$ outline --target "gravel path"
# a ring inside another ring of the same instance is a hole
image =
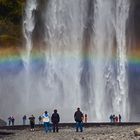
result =
[[[35,132],[29,132],[31,131],[27,129],[25,130],[19,131],[15,131],[15,134],[10,136],[8,136],[4,138],[0,138],[0,140],[84,140],[82,139],[87,140],[140,140],[140,137],[135,137],[133,132],[136,128],[140,128],[140,126],[101,126],[103,127],[99,127],[85,128],[83,133],[79,132],[75,132],[75,129],[73,128],[60,129],[59,133],[50,133],[46,134],[43,130],[36,129]]]

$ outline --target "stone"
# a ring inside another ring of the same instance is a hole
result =
[[[0,126],[6,126],[7,123],[1,119],[0,120]]]
[[[134,130],[135,137],[136,136],[140,136],[140,128],[138,128]]]
[[[110,139],[113,140],[114,140],[114,136],[110,136]]]

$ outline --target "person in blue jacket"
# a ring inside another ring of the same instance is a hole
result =
[[[49,115],[47,111],[46,110],[42,116],[42,120],[44,124],[46,134],[48,131],[51,131],[50,120],[50,119]]]

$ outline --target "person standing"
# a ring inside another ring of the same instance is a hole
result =
[[[121,115],[119,113],[119,123],[121,123]]]
[[[34,115],[31,115],[31,117],[29,117],[30,124],[31,130],[32,131],[34,131],[35,125],[35,119]]]
[[[113,115],[111,113],[110,118],[110,122],[113,123]]]
[[[77,108],[77,110],[74,115],[74,118],[76,122],[76,132],[78,132],[79,127],[80,129],[80,131],[83,132],[83,121],[82,123],[83,119],[83,114],[80,110],[80,108]]]
[[[115,117],[115,122],[118,123],[118,116]]]
[[[12,115],[11,118],[12,126],[14,126],[15,119]]]
[[[54,131],[58,132],[58,125],[60,121],[60,119],[59,114],[58,114],[56,109],[55,108],[54,112],[51,117],[51,120],[53,124],[53,132],[56,132]]]
[[[9,116],[8,121],[9,127],[11,124],[11,116]]]
[[[38,118],[39,122],[39,124],[42,124],[42,117],[40,115]]]
[[[44,121],[45,132],[48,133],[46,132],[51,131],[50,124],[50,120],[49,115],[47,111],[45,111],[42,117],[43,123]]]
[[[114,113],[113,115],[113,123],[115,123],[115,117],[116,117]]]
[[[26,125],[26,120],[27,118],[25,114],[22,119],[23,119],[23,125]]]
[[[88,119],[87,115],[86,113],[84,116],[84,120],[86,124]]]

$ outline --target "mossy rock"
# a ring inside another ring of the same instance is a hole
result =
[[[14,37],[7,35],[1,35],[0,38],[0,47],[6,47],[13,46],[17,46],[21,44],[21,40],[18,39]]]

